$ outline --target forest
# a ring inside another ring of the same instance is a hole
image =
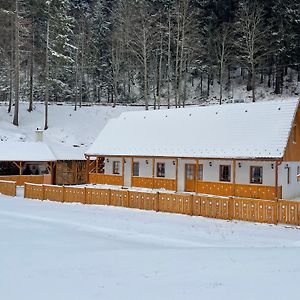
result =
[[[300,0],[154,0],[0,0],[0,102],[7,103],[9,112],[14,110],[13,124],[18,125],[18,110],[20,101],[28,102],[28,110],[32,111],[35,102],[45,102],[45,130],[47,126],[47,107],[50,102],[63,102],[72,103],[76,109],[85,103],[121,104],[125,105],[138,104],[159,109],[162,105],[169,107],[181,107],[191,103],[200,103],[211,98],[212,89],[217,90],[217,100],[220,104],[229,97],[234,81],[239,81],[251,94],[251,101],[257,101],[257,85],[271,89],[274,94],[284,94],[287,84],[293,82],[300,82]],[[289,93],[297,95],[297,91],[290,88]]]

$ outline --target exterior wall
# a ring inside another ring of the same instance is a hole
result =
[[[250,166],[263,166],[263,181],[262,185],[267,186],[275,186],[275,162],[263,161],[236,161],[236,184],[243,184],[250,185]],[[220,165],[231,165],[231,184],[233,181],[233,162],[229,160],[198,160],[198,164],[203,164],[203,181],[212,182],[219,182],[219,175]],[[178,191],[183,192],[185,189],[185,164],[196,164],[196,160],[179,159],[178,168]]]
[[[120,174],[118,175],[122,175],[122,158],[120,157],[113,158],[111,157],[105,157],[104,164],[104,174],[111,175],[113,175],[113,161],[119,161],[120,163]]]
[[[297,181],[297,167],[300,166],[300,162],[283,162],[279,167],[279,185],[282,185],[282,198],[285,199],[294,199],[292,198],[300,197],[300,181]],[[290,183],[288,183],[288,172],[287,165],[290,169]]]
[[[300,112],[299,107],[293,122],[292,127],[285,152],[284,157],[284,161],[300,161]],[[294,141],[293,126],[296,126],[296,131],[295,133],[296,137],[296,141]]]
[[[125,157],[124,170],[124,186],[129,187],[131,187],[131,175],[132,171],[131,169],[132,159],[126,158]]]
[[[139,162],[139,177],[152,177],[152,159],[146,159],[138,158],[134,158],[134,162]]]
[[[275,162],[255,161],[237,161],[236,164],[236,184],[250,184],[250,167],[252,166],[256,166],[263,167],[263,180],[262,185],[267,186],[275,186]],[[240,164],[241,167],[239,167],[239,162]]]
[[[170,179],[175,179],[176,177],[176,160],[172,159],[157,159],[156,158],[155,163],[154,177],[156,177],[157,171],[157,163],[165,163],[165,177],[163,178]],[[175,164],[173,163],[175,160]]]

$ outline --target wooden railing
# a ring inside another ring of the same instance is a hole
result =
[[[18,175],[4,176],[0,176],[0,180],[11,181],[15,181],[17,185],[18,186],[24,186],[24,183],[44,184],[51,184],[51,175],[47,174],[48,175]]]
[[[227,183],[217,182],[213,182],[197,181],[197,188],[196,192],[204,194],[207,194],[223,196],[233,196],[238,197],[259,199],[276,200],[276,188],[273,186],[254,185],[239,184]],[[277,197],[280,198],[282,197],[282,187],[278,187]]]
[[[8,181],[0,180],[0,194],[11,196],[16,196],[16,188],[17,186],[15,181]]]
[[[122,186],[123,184],[123,177],[119,175],[113,175],[94,173],[90,173],[89,176],[89,183],[94,184],[101,184],[114,185],[118,185]]]
[[[172,191],[175,191],[176,187],[176,180],[174,179],[161,178],[143,177],[132,177],[132,181],[131,183],[132,187],[139,187],[155,189],[164,189]]]

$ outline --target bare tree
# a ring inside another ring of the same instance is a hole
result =
[[[46,39],[46,46],[45,65],[45,113],[44,126],[44,130],[47,130],[48,128],[48,112],[49,92],[49,45],[50,25],[50,9],[51,1],[49,0],[47,2],[47,8],[48,16],[47,20]]]
[[[15,20],[14,25],[15,29],[14,50],[15,54],[14,57],[15,61],[14,68],[15,81],[14,79],[15,87],[15,102],[14,111],[13,124],[16,126],[20,125],[19,124],[19,108],[20,88],[20,60],[19,39],[19,29],[20,31],[19,24],[19,1],[15,0]]]
[[[222,103],[223,91],[224,73],[226,66],[232,57],[233,51],[233,32],[230,24],[224,23],[220,28],[216,28],[213,35],[213,43],[212,48],[214,52],[215,58],[218,65],[219,73],[219,81],[220,85],[219,94],[219,100],[220,106]]]
[[[266,45],[269,30],[264,21],[264,13],[262,5],[256,1],[254,2],[250,2],[246,4],[243,3],[240,7],[238,14],[237,29],[238,37],[239,35],[237,46],[239,54],[239,59],[242,64],[247,68],[251,76],[252,97],[252,101],[255,102],[256,100],[256,68],[270,52],[272,47]]]

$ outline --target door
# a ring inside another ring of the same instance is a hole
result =
[[[188,192],[192,192],[196,191],[196,165],[194,164],[185,164],[185,191]]]

